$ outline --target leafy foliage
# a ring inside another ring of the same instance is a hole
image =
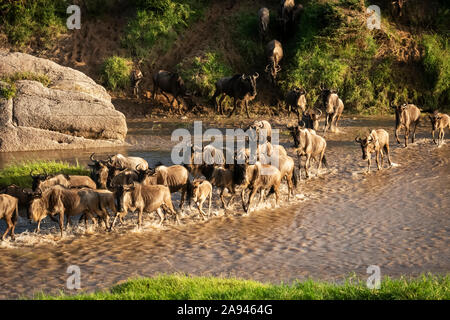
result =
[[[112,90],[125,89],[130,86],[130,79],[132,68],[132,60],[117,56],[113,56],[106,59],[103,64],[101,77],[103,82],[106,86]]]

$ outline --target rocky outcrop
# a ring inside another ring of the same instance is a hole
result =
[[[71,149],[123,145],[127,130],[126,120],[124,115],[115,109],[111,102],[111,98],[104,88],[82,73],[73,69],[61,66],[49,60],[34,57],[30,55],[21,53],[0,53],[0,77],[14,74],[18,72],[28,72],[46,75],[52,82],[47,88],[40,82],[28,80],[15,81],[16,93],[13,98],[7,99],[0,97],[0,151],[15,151],[61,149]],[[3,87],[8,84],[0,83]]]

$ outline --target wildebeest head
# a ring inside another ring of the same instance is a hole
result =
[[[295,125],[293,126],[287,126],[287,128],[289,131],[294,141],[294,146],[297,148],[300,144],[299,132],[300,127]]]
[[[42,182],[46,180],[48,176],[48,174],[47,173],[43,174],[33,175],[33,170],[32,172],[31,170],[30,175],[32,179],[32,190],[34,191],[38,190]]]
[[[429,114],[428,116],[430,119],[432,127],[432,130],[435,131],[437,129],[437,125],[439,121],[442,117],[442,115],[441,117],[436,109],[433,114]]]
[[[362,137],[357,137],[356,136],[355,141],[361,145],[362,153],[362,158],[363,160],[367,160],[371,153],[375,151],[376,145],[378,141],[371,133],[368,133],[367,135],[361,138]]]
[[[186,95],[186,88],[185,84],[183,80],[178,73],[173,73],[171,77],[171,80],[172,86],[178,89],[179,95],[184,96]]]
[[[140,165],[137,165],[135,170],[138,176],[138,180],[136,180],[140,183],[144,181],[147,177],[153,175],[155,172],[155,170],[151,168],[149,168],[145,170],[140,169],[139,166]]]
[[[310,109],[304,112],[302,119],[305,124],[305,127],[311,129],[318,130],[319,124],[319,120],[322,114],[321,110],[317,108],[313,109]]]
[[[107,183],[109,172],[108,160],[97,160],[94,158],[94,154],[95,153],[91,154],[90,158],[93,163],[87,165],[90,167],[91,171],[91,177],[95,182],[96,183],[98,188],[105,189],[107,188]]]
[[[241,93],[241,97],[247,95],[251,97],[255,97],[257,95],[256,84],[256,80],[259,76],[259,75],[256,71],[253,75],[249,75],[247,76],[243,73],[239,79],[239,89]]]

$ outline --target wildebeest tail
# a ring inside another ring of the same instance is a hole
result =
[[[295,167],[294,170],[292,172],[292,180],[295,188],[297,188],[298,184],[298,179]]]
[[[192,197],[193,197],[193,186],[192,182],[188,179],[187,181],[186,188],[186,200],[189,205],[190,205]]]

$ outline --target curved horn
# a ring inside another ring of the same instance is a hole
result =
[[[361,142],[361,138],[357,137],[355,137],[355,142],[360,143]]]
[[[31,170],[30,173],[31,178],[33,179],[38,177],[39,175],[34,176],[33,173],[34,170]]]
[[[137,164],[135,168],[135,171],[139,171],[138,168],[140,164]]]
[[[278,63],[275,67],[276,72],[279,72],[281,69],[281,67]]]
[[[298,122],[298,126],[300,126],[303,130],[306,126],[306,125],[304,121],[303,120],[299,120]],[[303,125],[301,125],[302,122]]]
[[[315,109],[319,111],[321,113],[317,116],[319,117],[323,114],[322,113],[321,109],[320,109],[316,107]]]
[[[269,72],[270,64],[268,64],[265,69],[265,72]]]
[[[257,72],[255,72],[254,76],[256,80],[259,76],[259,73]]]

